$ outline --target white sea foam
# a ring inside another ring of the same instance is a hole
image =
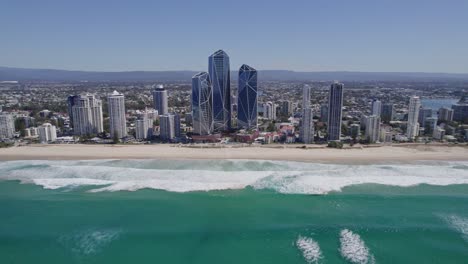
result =
[[[341,244],[340,248],[340,252],[343,257],[350,262],[358,264],[367,264],[374,263],[374,257],[370,253],[364,242],[360,237],[360,236],[347,229],[345,229],[340,232],[340,242]]]
[[[440,185],[463,184],[468,184],[468,162],[450,162],[433,165],[424,164],[402,165],[343,165],[295,162],[230,160],[208,161],[115,160],[101,160],[99,161],[16,161],[0,162],[0,180],[19,180],[25,183],[33,183],[49,189],[86,185],[97,186],[93,191],[113,191],[128,190],[132,191],[145,188],[159,189],[178,192],[220,190],[231,189],[240,189],[250,186],[256,189],[270,189],[282,193],[307,194],[325,194],[332,191],[339,191],[346,186],[370,183],[398,186],[412,186],[420,184]]]
[[[299,236],[296,242],[296,245],[300,251],[301,251],[304,258],[308,263],[318,263],[321,258],[322,260],[322,253],[320,249],[319,244],[311,238],[307,237]]]
[[[457,215],[451,215],[444,217],[444,218],[453,229],[460,233],[464,240],[468,242],[468,218],[461,217]]]
[[[119,237],[121,233],[121,229],[90,229],[65,235],[59,238],[59,240],[62,244],[70,249],[74,253],[80,255],[93,255],[99,253],[106,246],[110,243],[115,240]]]

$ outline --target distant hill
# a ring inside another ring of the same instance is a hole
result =
[[[156,81],[190,81],[191,77],[198,72],[192,71],[140,71],[108,72],[74,71],[47,69],[35,69],[0,67],[0,81]],[[333,80],[348,81],[437,81],[468,81],[468,74],[433,73],[397,72],[349,72],[345,71],[327,72],[300,72],[284,70],[265,70],[259,72],[259,78],[264,81],[329,81]],[[232,78],[235,80],[237,76],[237,72],[232,72]]]

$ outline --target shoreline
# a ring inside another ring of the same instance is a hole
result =
[[[468,161],[468,147],[462,146],[420,145],[387,146],[340,149],[312,146],[305,149],[300,145],[292,147],[272,146],[266,147],[262,146],[254,147],[222,147],[215,148],[191,147],[165,144],[157,145],[88,145],[75,144],[71,145],[32,145],[0,149],[0,161],[27,160],[88,160],[111,159],[151,159],[174,160],[197,160],[214,159],[218,160],[227,159],[291,161],[304,162],[331,163],[355,163],[362,164],[391,162],[402,163],[409,163],[419,161]]]

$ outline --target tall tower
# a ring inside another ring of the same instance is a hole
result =
[[[125,103],[124,99],[124,95],[115,91],[110,95],[108,97],[108,106],[110,122],[110,132],[112,139],[115,135],[119,138],[127,137],[126,119]]]
[[[73,100],[68,101],[72,103],[70,117],[74,119],[73,126],[74,134],[78,135],[82,135],[97,134],[103,132],[103,120],[102,105],[102,101],[94,97],[94,95],[89,94],[85,95],[73,96]]]
[[[340,140],[341,130],[342,115],[343,99],[343,94],[344,84],[336,82],[331,85],[329,93],[328,116],[328,140]]]
[[[153,93],[154,109],[156,109],[157,110],[159,115],[163,115],[168,113],[168,95],[167,90],[162,86],[164,85],[157,85]]]
[[[209,57],[209,74],[213,86],[212,90],[213,108],[213,127],[215,131],[227,131],[231,129],[231,100],[230,77],[230,69],[229,56],[222,50],[218,50]]]
[[[240,67],[239,73],[238,86],[238,98],[237,96],[238,104],[238,128],[251,129],[257,128],[257,71],[253,68],[245,64]]]
[[[418,119],[419,115],[419,111],[421,104],[420,98],[415,96],[410,98],[410,100],[408,112],[407,135],[408,139],[413,140],[417,135],[418,137],[419,126]]]
[[[366,118],[366,131],[365,129],[366,136],[369,140],[369,143],[375,143],[379,140],[380,126],[381,117],[376,115],[371,115]]]
[[[301,139],[303,143],[309,144],[313,142],[314,138],[314,134],[313,113],[311,106],[310,108],[310,103],[311,87],[307,85],[306,84],[303,88],[303,92],[302,113],[302,118],[300,134]]]
[[[212,112],[213,108],[212,93],[212,86],[209,74],[206,72],[200,72],[192,77],[192,98],[191,96],[192,104],[192,113],[193,133],[200,135],[208,135],[212,133],[213,129],[213,116]]]
[[[380,117],[381,115],[382,108],[382,104],[380,100],[374,100],[372,103],[372,115],[374,115]]]

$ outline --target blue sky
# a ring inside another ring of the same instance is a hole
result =
[[[258,69],[282,69],[302,71],[384,71],[457,72],[468,73],[468,0],[287,0],[216,1],[210,0],[189,1],[177,0],[136,0],[132,1],[108,0],[0,0],[0,66],[102,71],[145,70],[205,70],[207,66],[207,57],[217,49],[223,49],[231,56],[231,67],[235,69],[246,63]]]

